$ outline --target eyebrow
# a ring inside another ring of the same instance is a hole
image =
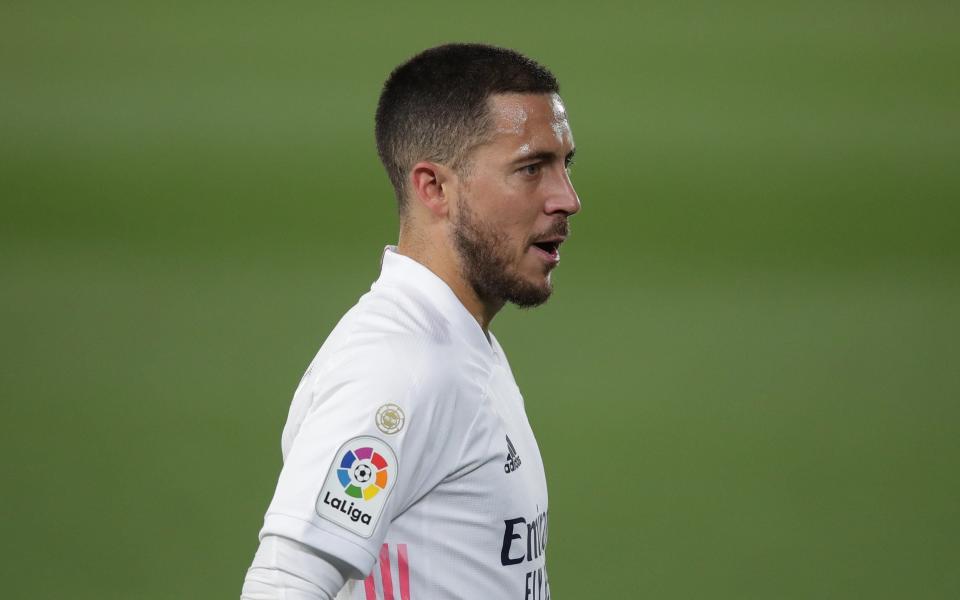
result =
[[[557,153],[550,151],[542,151],[531,154],[522,156],[511,162],[518,164],[528,162],[550,161],[554,160],[558,157]],[[573,160],[576,150],[574,147],[564,158],[565,162]]]

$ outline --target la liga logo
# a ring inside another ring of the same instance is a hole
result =
[[[385,490],[388,484],[388,461],[371,447],[367,446],[347,451],[342,458],[337,473],[338,479],[344,489],[344,493],[351,497],[368,501],[374,498],[381,490]]]
[[[397,481],[398,465],[396,456],[392,448],[381,439],[370,436],[360,436],[345,443],[334,456],[316,501],[316,511],[318,515],[350,531],[367,538],[373,534],[391,491]]]

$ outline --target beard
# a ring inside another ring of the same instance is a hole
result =
[[[461,260],[462,274],[480,299],[486,302],[509,302],[520,307],[534,307],[543,304],[551,295],[553,288],[549,272],[550,268],[545,266],[543,283],[539,284],[525,280],[517,271],[511,252],[510,239],[506,234],[479,220],[471,210],[469,200],[465,199],[460,205],[459,220],[454,224],[453,241]],[[564,219],[551,228],[550,232],[564,235],[568,233],[567,221]]]

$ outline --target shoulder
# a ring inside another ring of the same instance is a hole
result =
[[[418,290],[376,287],[358,302],[342,319],[319,352],[301,386],[303,392],[309,392],[314,405],[344,388],[350,388],[354,393],[347,394],[354,402],[381,405],[387,399],[402,399],[413,409],[426,402],[434,409],[439,398],[447,405],[459,398],[467,399],[480,396],[489,376],[489,366],[485,361],[477,360],[471,348],[456,334],[452,325]]]
[[[424,349],[450,347],[453,343],[453,327],[449,320],[436,308],[436,299],[430,297],[429,292],[411,285],[392,285],[378,282],[345,316],[346,324],[354,335],[372,335],[395,336],[419,340]]]
[[[379,282],[348,311],[329,338],[328,343],[340,358],[362,359],[379,364],[385,368],[393,367],[399,375],[438,364],[454,365],[471,361],[472,350],[447,317],[436,307],[436,299],[430,297],[429,292],[411,285],[384,285]]]

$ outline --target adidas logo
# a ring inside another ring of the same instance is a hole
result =
[[[504,465],[504,471],[508,474],[517,470],[521,465],[521,459],[514,446],[508,436],[506,436],[507,450],[507,459]]]

